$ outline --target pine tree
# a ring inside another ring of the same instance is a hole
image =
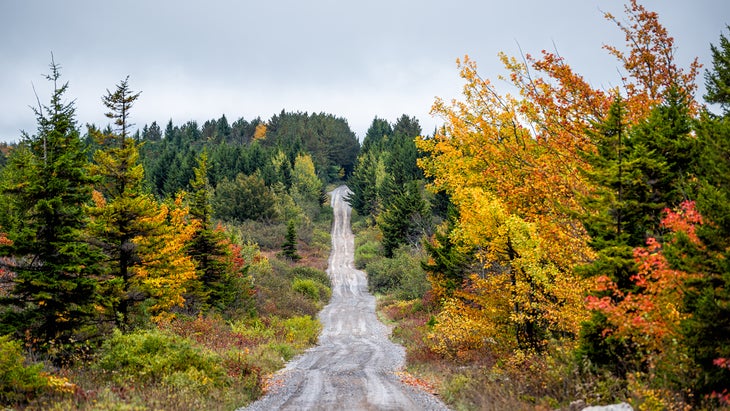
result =
[[[473,251],[460,249],[451,238],[454,229],[458,220],[455,209],[451,206],[447,218],[435,231],[433,235],[429,240],[424,242],[424,248],[429,258],[422,263],[422,268],[428,275],[432,290],[435,295],[437,301],[453,296],[455,290],[460,289],[468,277],[469,269],[475,260]]]
[[[287,225],[287,231],[285,241],[282,245],[282,254],[287,258],[294,261],[298,261],[301,257],[297,251],[297,235],[295,223],[293,220],[290,220]]]
[[[416,182],[410,182],[400,193],[394,196],[378,219],[378,225],[383,235],[383,245],[385,257],[391,258],[395,250],[402,245],[416,245],[430,229],[430,215],[427,204],[422,197]]]
[[[711,50],[713,62],[713,69],[705,72],[705,81],[707,92],[704,99],[709,103],[720,104],[726,114],[730,113],[730,40],[721,33],[719,46],[711,45]],[[730,26],[726,27],[730,30]]]
[[[208,157],[207,152],[203,151],[198,158],[198,166],[194,169],[195,177],[191,182],[192,190],[190,204],[190,216],[199,223],[193,235],[187,251],[196,263],[201,288],[196,294],[203,308],[209,305],[221,309],[227,307],[235,297],[235,289],[233,285],[232,268],[230,262],[230,252],[226,244],[223,232],[212,227],[212,190],[208,178]]]
[[[719,47],[712,45],[713,63],[712,68],[706,72],[707,102],[718,103],[724,108],[724,115],[716,116],[707,112],[701,114],[697,129],[697,148],[696,158],[698,186],[696,196],[697,207],[706,223],[699,227],[697,234],[705,247],[698,253],[691,249],[681,249],[675,254],[681,257],[682,269],[698,274],[686,284],[685,311],[691,314],[682,324],[682,331],[688,350],[697,370],[691,383],[696,392],[705,395],[727,389],[730,378],[730,369],[720,367],[714,362],[720,358],[730,358],[730,258],[730,187],[730,89],[730,43],[726,37],[721,36]]]
[[[669,89],[665,103],[653,107],[647,119],[628,129],[624,119],[629,116],[621,100],[614,102],[605,121],[599,125],[597,134],[593,136],[597,149],[595,153],[587,155],[586,159],[591,168],[585,177],[592,183],[593,191],[582,199],[586,212],[582,217],[583,224],[591,238],[590,246],[597,252],[597,259],[579,269],[587,276],[606,276],[622,291],[632,291],[635,287],[632,277],[638,272],[633,252],[636,247],[644,247],[648,238],[661,238],[662,231],[661,222],[663,210],[679,205],[688,190],[692,165],[693,141],[690,135],[690,120],[687,100],[674,89]],[[583,326],[581,352],[595,364],[605,367],[622,376],[627,372],[640,369],[644,366],[641,355],[631,341],[625,338],[614,338],[609,331],[612,327],[601,312],[594,310],[592,319]],[[605,295],[605,290],[594,295],[599,298]]]
[[[131,91],[125,78],[117,87],[114,93],[108,91],[102,100],[110,111],[105,115],[116,122],[117,132],[108,132],[104,133],[92,128],[90,132],[102,148],[94,153],[94,163],[91,168],[92,174],[98,178],[97,190],[94,195],[95,205],[88,210],[92,217],[91,232],[108,257],[108,275],[103,284],[106,303],[118,327],[126,327],[130,322],[130,311],[136,303],[146,298],[145,294],[135,285],[133,267],[139,263],[136,238],[151,236],[159,232],[164,221],[156,219],[159,207],[155,200],[143,191],[144,170],[139,161],[138,144],[131,138],[126,136],[130,127],[125,123],[130,117],[129,111],[139,94]]]
[[[52,61],[47,79],[53,83],[54,90],[50,105],[35,109],[38,126],[37,135],[26,136],[10,157],[10,162],[2,175],[2,193],[13,207],[4,211],[13,215],[3,218],[12,225],[6,227],[11,245],[7,243],[3,248],[3,254],[11,256],[14,263],[8,268],[17,275],[11,295],[3,300],[2,333],[13,331],[19,333],[27,332],[46,350],[56,343],[66,344],[86,338],[77,334],[94,314],[93,305],[97,297],[96,276],[101,255],[89,245],[83,232],[89,222],[84,210],[91,199],[92,180],[88,175],[88,161],[76,126],[74,105],[63,100],[69,84],[60,85],[60,66]]]
[[[415,138],[422,133],[420,125],[415,117],[409,117],[404,114],[398,119],[394,125],[392,138],[388,139],[388,150],[389,154],[388,159],[387,168],[389,172],[393,177],[396,186],[402,186],[411,181],[422,179],[424,178],[423,171],[417,166],[418,151],[415,144]]]

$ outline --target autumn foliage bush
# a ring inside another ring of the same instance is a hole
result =
[[[29,364],[29,360],[24,355],[21,343],[7,336],[0,336],[0,404],[16,404],[26,402],[43,393],[53,393],[54,388],[64,388],[64,384],[71,385],[68,381],[51,375],[44,371],[44,365],[40,363]]]

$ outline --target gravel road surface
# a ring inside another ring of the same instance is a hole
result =
[[[330,192],[334,216],[332,235],[332,251],[329,261],[328,273],[332,282],[332,299],[319,315],[324,329],[319,338],[318,345],[292,361],[281,371],[274,376],[269,393],[258,401],[238,411],[301,410],[447,410],[446,406],[432,395],[402,383],[395,374],[404,364],[404,350],[402,346],[392,343],[388,338],[390,330],[377,319],[375,312],[375,299],[368,291],[365,273],[354,268],[354,237],[351,230],[350,221],[351,207],[343,200],[349,192],[347,186],[341,186]]]

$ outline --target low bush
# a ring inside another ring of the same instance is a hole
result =
[[[111,338],[104,343],[96,367],[110,374],[115,382],[122,385],[143,383],[162,384],[174,386],[183,380],[195,385],[197,390],[206,390],[212,387],[220,387],[229,383],[220,357],[193,346],[190,341],[180,336],[159,330],[140,330],[125,335],[116,330]]]
[[[316,343],[321,329],[321,325],[319,321],[309,316],[299,316],[284,320],[284,326],[287,330],[286,341],[299,348],[305,347]]]
[[[286,224],[279,224],[250,220],[246,220],[238,224],[233,226],[237,235],[243,243],[258,244],[263,250],[272,250],[279,249],[284,240],[286,232]]]
[[[0,404],[8,405],[26,401],[43,391],[49,389],[49,380],[43,372],[43,364],[38,364],[26,365],[26,359],[22,351],[21,343],[10,338],[7,334],[6,336],[0,336]]]
[[[324,302],[328,301],[331,295],[331,289],[327,286],[317,281],[310,279],[295,278],[292,283],[293,290],[301,294],[306,296],[316,302]]]
[[[267,324],[260,318],[251,318],[253,319],[239,320],[231,323],[231,328],[233,332],[241,336],[245,340],[251,341],[257,345],[274,338],[276,334],[276,330]]]
[[[319,291],[317,282],[313,280],[309,279],[303,279],[297,278],[293,280],[292,285],[293,290],[310,298],[315,301],[319,302]]]
[[[301,266],[297,266],[292,271],[292,276],[295,278],[302,278],[311,279],[316,281],[321,284],[325,285],[329,287],[331,285],[329,277],[325,271],[319,270],[311,267]]]
[[[356,267],[362,269],[375,260],[382,258],[383,254],[381,243],[381,234],[376,226],[367,227],[363,225],[357,229],[357,235],[355,241],[355,254],[354,258]]]
[[[393,293],[399,298],[407,300],[422,298],[430,288],[427,277],[420,264],[422,256],[416,253],[411,253],[405,248],[399,248],[394,253],[394,257],[389,259],[383,257],[374,259],[366,265],[365,269],[368,274],[368,281],[371,290],[376,293]]]

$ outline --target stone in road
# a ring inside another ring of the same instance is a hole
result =
[[[286,368],[276,375],[270,393],[244,410],[447,410],[444,404],[428,393],[403,384],[394,373],[404,365],[404,348],[388,340],[389,329],[377,319],[375,312],[375,299],[368,291],[365,273],[354,268],[354,238],[350,225],[351,207],[343,200],[349,192],[346,186],[341,186],[331,192],[334,219],[332,231],[332,251],[329,261],[328,273],[332,283],[332,299],[319,315],[324,329],[319,338],[318,345],[288,364]]]

